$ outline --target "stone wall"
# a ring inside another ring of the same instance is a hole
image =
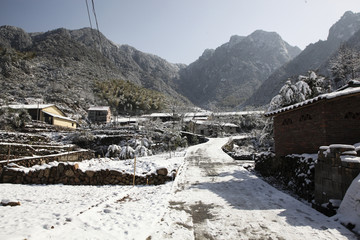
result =
[[[27,156],[39,156],[54,154],[62,152],[76,151],[76,146],[74,145],[35,145],[23,144],[3,142],[0,142],[0,161],[2,160],[15,159],[21,158]]]
[[[60,163],[58,165],[38,170],[23,171],[16,169],[16,165],[14,164],[4,168],[0,177],[0,182],[4,183],[25,184],[55,184],[78,185],[133,185],[133,174],[119,172],[114,170],[85,171],[84,172],[78,168],[78,164]],[[155,173],[144,176],[135,176],[135,185],[144,185],[148,184],[153,185],[163,184],[167,181],[172,181],[176,175],[176,170],[172,171],[169,177],[167,168],[157,169],[156,175]]]
[[[28,157],[16,159],[12,159],[8,161],[6,160],[0,161],[0,176],[4,167],[5,167],[10,163],[14,163],[20,166],[29,167],[36,165],[39,165],[55,161],[60,162],[72,162],[85,160],[94,158],[94,154],[93,151],[89,150],[81,150],[79,151],[75,151],[57,154],[51,155],[42,156],[34,157]]]
[[[315,168],[315,204],[320,206],[329,203],[330,199],[338,200],[342,200],[346,192],[353,180],[357,177],[360,172],[360,150],[351,145],[344,145],[334,144],[329,146],[321,147],[318,156],[318,161]]]

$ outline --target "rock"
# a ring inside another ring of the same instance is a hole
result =
[[[73,177],[75,175],[73,171],[70,169],[65,171],[65,176],[69,177]]]
[[[88,171],[85,171],[85,174],[90,178],[92,178],[94,176],[95,172],[90,170],[86,170]]]
[[[65,164],[63,163],[59,163],[57,167],[57,170],[59,174],[62,174],[63,173],[65,168]]]
[[[40,170],[38,174],[38,178],[42,178],[44,175],[44,170]]]
[[[73,166],[74,171],[75,170],[79,169],[79,166],[76,162]]]
[[[0,204],[3,206],[9,206],[13,207],[14,206],[20,206],[21,205],[20,202],[16,202],[6,201],[2,201]]]
[[[168,172],[169,171],[165,168],[160,168],[156,170],[156,172],[158,175],[167,176]]]
[[[50,168],[46,168],[44,171],[44,176],[45,178],[49,178],[50,174]]]

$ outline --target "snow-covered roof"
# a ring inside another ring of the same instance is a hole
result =
[[[173,113],[153,113],[149,115],[144,115],[141,117],[148,117],[153,118],[158,117],[156,118],[161,117],[172,117],[173,115]]]
[[[269,117],[277,114],[296,109],[297,108],[312,104],[321,100],[327,100],[336,98],[349,95],[355,94],[359,94],[360,92],[360,82],[352,80],[348,85],[344,86],[346,87],[341,88],[337,91],[320,95],[314,98],[295,104],[282,108],[272,111],[265,113],[265,116]]]
[[[229,127],[239,127],[235,124],[231,123],[218,122],[206,121],[198,120],[200,121],[194,121],[195,124],[200,125],[206,125],[210,126],[212,125],[216,126]]]
[[[235,127],[233,128],[239,127],[235,124],[231,123],[226,123],[222,126],[229,127]]]
[[[9,105],[7,106],[13,109],[42,109],[52,106],[54,106],[54,104],[16,104],[12,105]]]
[[[184,114],[184,117],[204,117],[209,116],[213,113],[209,111],[202,111],[200,112],[189,112]]]
[[[107,111],[111,108],[108,106],[92,106],[88,108],[88,111]]]
[[[147,120],[144,118],[137,118],[121,117],[117,117],[119,118],[114,118],[113,121],[115,122],[122,123],[133,122],[137,122]]]
[[[46,111],[42,111],[45,113],[53,117],[54,117],[65,120],[73,122],[77,122],[76,121],[68,117],[62,116],[52,113]]]
[[[239,111],[237,112],[222,112],[214,113],[214,116],[234,116],[243,115],[260,114],[264,114],[264,111]]]

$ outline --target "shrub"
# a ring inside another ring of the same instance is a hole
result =
[[[28,112],[24,109],[13,109],[6,107],[2,108],[0,108],[0,128],[4,130],[16,129],[20,129],[25,127],[26,123],[30,122],[31,121],[31,117]]]

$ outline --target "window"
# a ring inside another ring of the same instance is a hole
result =
[[[293,123],[292,120],[293,119],[287,118],[283,120],[282,125],[289,125]]]
[[[301,122],[305,121],[312,120],[312,119],[311,115],[307,114],[304,114],[303,116],[302,114],[299,120]]]
[[[346,119],[350,119],[348,120],[353,119],[358,119],[360,118],[360,114],[359,112],[353,113],[355,112],[348,112],[346,113],[344,118]]]

